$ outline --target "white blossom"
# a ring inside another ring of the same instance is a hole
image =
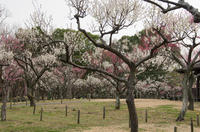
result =
[[[26,50],[25,50],[23,54],[25,55],[23,56],[26,56],[28,58],[32,58],[32,53],[30,51]]]
[[[102,65],[105,69],[109,68],[114,65],[112,65],[112,64],[107,61],[104,61]]]
[[[98,78],[92,76],[88,76],[86,81],[92,85],[100,85],[101,84],[101,80]]]
[[[76,86],[80,86],[81,87],[86,86],[86,81],[83,79],[77,79],[74,84]]]
[[[46,53],[47,54],[42,55],[38,57],[37,56],[36,62],[40,63],[41,65],[42,63],[46,65],[51,65],[55,63],[56,61],[56,57],[54,55]]]
[[[0,61],[3,63],[9,63],[13,60],[13,56],[14,56],[13,52],[11,51],[6,50],[6,48],[5,44],[1,44],[0,47]]]

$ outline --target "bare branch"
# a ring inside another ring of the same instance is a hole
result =
[[[165,44],[167,43],[164,41],[158,45],[155,45],[151,50],[149,55],[143,58],[136,63],[136,67],[140,66],[141,64],[148,60],[152,58],[156,55],[155,52],[156,50]]]
[[[172,52],[172,56],[175,61],[183,67],[185,67],[184,63],[173,53]]]
[[[140,60],[136,63],[136,67],[140,66],[140,64],[144,63],[146,61],[152,58],[156,55],[155,52],[155,51],[161,47],[161,46],[166,45],[170,43],[178,42],[179,41],[184,39],[185,38],[180,38],[175,40],[171,40],[169,41],[161,32],[161,31],[154,28],[152,29],[157,32],[159,36],[162,36],[160,37],[164,40],[162,42],[156,45],[151,49],[150,54]]]
[[[103,43],[98,43],[93,39],[92,39],[86,31],[87,30],[85,30],[80,27],[80,23],[79,16],[75,15],[74,17],[76,18],[78,26],[78,30],[84,34],[96,47],[102,48],[109,51],[113,53],[123,60],[129,67],[132,67],[134,65],[127,57],[123,55],[118,51],[112,48],[108,45],[107,46],[103,40],[101,42]]]
[[[101,69],[95,68],[88,66],[81,66],[69,61],[66,63],[69,64],[75,67],[77,67],[81,69],[89,70],[95,72],[101,73],[105,75],[109,76],[114,79],[125,83],[127,82],[127,80],[116,76],[110,73],[108,73],[108,72]],[[60,60],[65,63],[67,62],[64,60]]]
[[[192,14],[194,18],[194,22],[197,23],[199,23],[200,21],[200,13],[197,8],[195,8],[190,4],[186,2],[183,0],[179,0],[178,2],[174,2],[169,0],[156,0],[159,1],[169,4],[173,5],[173,7],[169,7],[168,5],[168,8],[164,9],[166,8],[164,8],[156,2],[155,2],[151,0],[143,0],[145,1],[152,4],[157,6],[161,9],[163,13],[166,13],[177,9],[182,8],[186,10]]]

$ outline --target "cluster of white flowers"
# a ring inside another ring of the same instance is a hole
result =
[[[13,58],[14,55],[13,52],[8,52],[4,50],[0,50],[0,59],[1,61],[5,61],[10,62]]]
[[[74,31],[67,31],[69,32],[65,32],[64,35],[64,41],[68,44],[70,51],[79,51],[79,50],[84,48],[85,47],[85,43],[86,37],[82,34],[80,32]]]
[[[47,53],[47,54],[42,55],[37,57],[36,62],[40,64],[44,63],[42,64],[46,65],[51,65],[55,63],[56,63],[56,59],[57,59],[54,55],[50,54]]]
[[[92,76],[88,76],[86,80],[84,79],[77,79],[74,84],[75,86],[82,87],[104,87],[102,86],[107,85],[110,83],[105,79],[100,80],[99,78]]]
[[[83,79],[77,79],[74,84],[75,86],[82,87],[86,86],[86,81]]]
[[[138,45],[136,45],[132,48],[135,48],[132,50],[134,51],[126,55],[131,59],[131,60],[136,62],[137,61],[150,54],[150,50],[141,50]]]
[[[88,76],[86,82],[87,80],[87,84],[88,83],[91,85],[100,85],[101,84],[101,80],[98,78],[92,76]]]
[[[93,56],[94,57],[97,59],[102,57],[103,49],[99,48],[96,48]]]
[[[6,64],[11,62],[13,59],[14,54],[13,53],[12,51],[8,51],[5,49],[5,45],[3,44],[1,44],[0,47],[0,60],[2,63],[6,63]]]
[[[55,48],[54,50],[54,54],[57,56],[58,55],[65,54],[65,49],[63,48]]]
[[[112,64],[107,61],[104,61],[102,65],[104,69],[105,68],[106,69],[112,67],[110,66],[114,66]]]
[[[169,90],[168,86],[169,87],[165,82],[163,82],[152,80],[149,78],[144,81],[138,81],[136,85],[136,89],[140,91],[145,92],[145,93],[150,91],[154,92],[158,90],[156,89],[167,91]]]
[[[19,28],[17,34],[16,34],[18,38],[18,39],[23,40],[29,39],[27,40],[32,39],[36,37],[34,37],[35,35],[32,29],[25,29]]]
[[[30,51],[26,50],[23,52],[23,53],[25,57],[30,58],[32,58],[32,53]]]

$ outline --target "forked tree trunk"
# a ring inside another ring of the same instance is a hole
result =
[[[130,74],[128,81],[127,85],[126,83],[127,91],[126,102],[128,107],[130,122],[131,132],[138,132],[138,119],[135,105],[133,91],[134,93],[135,83],[135,75],[133,70]]]
[[[36,103],[35,99],[32,95],[28,95],[28,97],[30,101],[30,106],[32,107],[36,105]]]
[[[189,102],[188,109],[193,111],[194,109],[194,100],[192,91],[192,87],[194,82],[194,78],[193,74],[192,74],[189,79],[189,85],[188,92],[188,96]]]
[[[27,94],[28,98],[30,101],[30,106],[32,107],[36,105],[35,92],[36,91],[32,89],[32,93],[31,94],[29,93]]]
[[[180,111],[179,115],[176,120],[176,121],[180,121],[184,120],[184,117],[188,107],[188,88],[189,84],[188,86],[189,80],[189,75],[186,73],[185,72],[182,84],[183,90],[183,101],[181,102],[183,102],[181,111]]]

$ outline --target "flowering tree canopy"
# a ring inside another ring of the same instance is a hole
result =
[[[133,54],[130,56],[118,49],[116,45],[120,45],[113,41],[113,35],[117,33],[124,28],[129,27],[139,20],[142,15],[143,8],[140,2],[136,0],[135,1],[123,0],[125,1],[117,0],[108,0],[104,2],[100,1],[94,1],[90,3],[86,0],[70,0],[69,4],[74,10],[74,18],[76,19],[78,30],[84,34],[87,38],[95,47],[101,49],[98,51],[104,50],[109,52],[115,56],[117,56],[122,62],[126,64],[129,69],[129,71],[126,78],[118,76],[94,65],[87,65],[81,66],[73,62],[69,59],[63,60],[64,63],[67,63],[80,68],[89,70],[103,74],[126,84],[127,93],[126,100],[128,107],[130,116],[131,124],[131,132],[138,132],[138,124],[136,111],[134,102],[133,93],[135,89],[136,81],[136,75],[138,70],[141,66],[143,64],[160,53],[162,53],[161,51],[165,49],[164,47],[168,47],[168,45],[183,39],[181,37],[173,36],[174,35],[169,33],[172,28],[167,25],[168,22],[170,22],[170,15],[166,16],[162,15],[159,10],[155,10],[155,8],[149,11],[149,17],[147,17],[146,22],[145,28],[149,30],[146,31],[151,31],[146,34],[147,38],[144,38],[144,43],[142,49],[148,49],[143,57],[138,57],[136,51],[129,54]],[[81,20],[85,18],[89,14],[95,18],[97,27],[95,31],[98,31],[100,37],[97,41],[91,37],[86,30],[81,27]],[[67,59],[70,53],[69,46],[66,46],[66,57]],[[105,35],[109,37],[109,41],[107,43],[104,39]],[[113,8],[109,8],[111,4]],[[155,40],[154,36],[158,36]],[[156,34],[152,36],[151,33]],[[66,44],[71,42],[67,41]],[[172,27],[176,29],[178,27]],[[139,48],[136,48],[137,51]],[[153,40],[151,37],[153,36]]]

